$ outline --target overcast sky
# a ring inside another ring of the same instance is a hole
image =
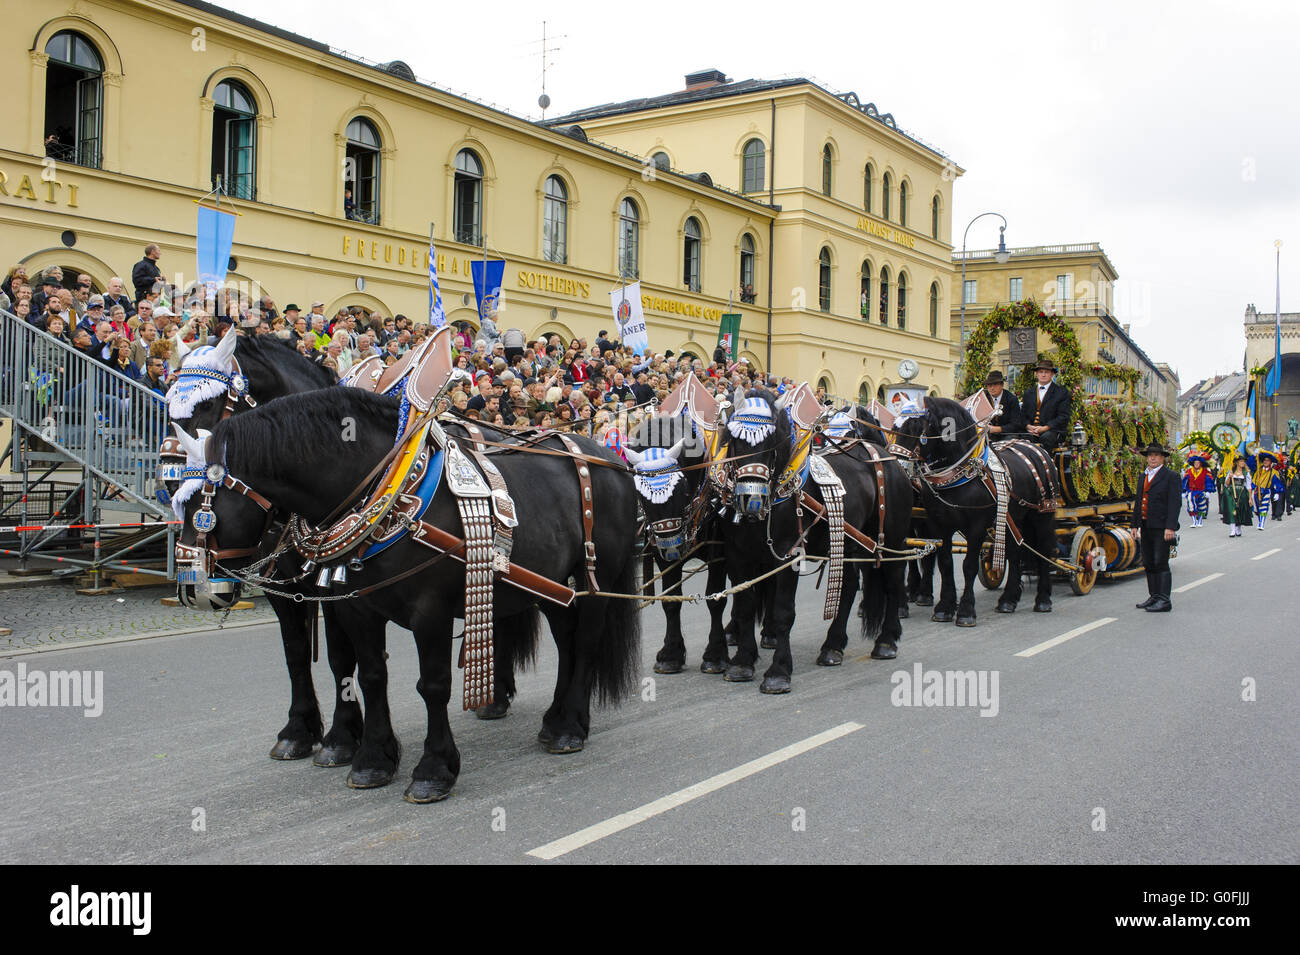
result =
[[[1241,318],[1248,301],[1271,313],[1274,302],[1274,239],[1282,239],[1282,311],[1300,309],[1300,4],[1292,2],[1164,2],[1160,0],[908,4],[721,2],[678,4],[605,2],[432,4],[395,0],[217,0],[231,9],[374,60],[404,59],[420,78],[524,116],[540,118],[542,19],[557,50],[548,58],[547,87],[553,116],[589,105],[681,90],[685,73],[716,67],[732,79],[808,76],[837,92],[852,90],[894,116],[902,128],[951,156],[967,173],[955,183],[953,230],[957,244],[968,220],[987,209],[1006,215],[1008,246],[1100,241],[1120,276],[1115,311],[1150,357],[1175,366],[1184,389],[1206,375],[1239,370],[1245,349]],[[986,217],[970,229],[969,248],[995,246],[998,220]]]

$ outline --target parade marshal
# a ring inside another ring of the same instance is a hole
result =
[[[1158,443],[1153,442],[1139,453],[1147,456],[1147,467],[1138,488],[1130,524],[1140,535],[1143,566],[1146,570],[1149,598],[1135,607],[1151,612],[1167,612],[1171,610],[1172,578],[1169,561],[1170,548],[1176,538],[1182,501],[1180,477],[1164,465],[1169,452]]]

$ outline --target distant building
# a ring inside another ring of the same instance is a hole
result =
[[[1282,363],[1281,386],[1277,395],[1270,398],[1261,397],[1260,412],[1260,433],[1286,436],[1288,420],[1292,417],[1300,418],[1300,311],[1280,314]],[[1272,312],[1260,312],[1251,304],[1246,307],[1243,325],[1246,342],[1245,371],[1249,371],[1255,368],[1272,369],[1276,349],[1275,316]]]

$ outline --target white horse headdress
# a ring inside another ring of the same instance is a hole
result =
[[[678,459],[686,438],[667,449],[652,447],[640,453],[631,448],[625,448],[624,453],[634,469],[634,483],[637,489],[647,500],[657,504],[665,503],[683,476]]]
[[[844,438],[850,433],[853,427],[853,420],[844,410],[835,413],[824,428],[824,433],[828,436],[834,438]]]
[[[234,369],[234,353],[237,338],[233,330],[225,334],[216,347],[204,345],[189,352],[185,357],[174,384],[169,388],[166,397],[169,416],[176,421],[191,418],[198,404],[226,393],[231,387],[231,380]]]
[[[775,429],[771,407],[764,399],[757,397],[748,397],[740,410],[732,416],[727,425],[728,430],[733,437],[739,438],[752,445],[758,444],[774,433]]]

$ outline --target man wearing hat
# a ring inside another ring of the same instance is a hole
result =
[[[1192,520],[1192,527],[1200,527],[1207,516],[1209,503],[1208,494],[1213,492],[1215,488],[1214,478],[1208,467],[1208,462],[1204,453],[1198,450],[1188,456],[1188,466],[1184,472],[1182,480],[1182,490],[1186,498],[1188,513]]]
[[[1176,474],[1164,465],[1169,452],[1155,441],[1140,453],[1146,454],[1147,466],[1138,488],[1131,520],[1132,528],[1140,533],[1142,557],[1147,579],[1149,598],[1136,607],[1150,612],[1167,612],[1171,610],[1172,575],[1169,566],[1169,552],[1179,526],[1179,515],[1181,508],[1181,483]]]
[[[1000,370],[991,370],[986,377],[983,390],[993,410],[989,418],[988,430],[992,441],[997,442],[1025,433],[1025,425],[1019,403],[1014,394],[1005,390],[1005,382],[1003,374]]]
[[[1021,403],[1023,416],[1027,423],[1025,429],[1047,450],[1055,449],[1063,439],[1069,424],[1070,398],[1065,388],[1055,383],[1054,378],[1057,369],[1050,359],[1039,360],[1035,368],[1037,383],[1027,390]]]
[[[1276,495],[1286,492],[1283,483],[1275,468],[1277,457],[1272,451],[1260,449],[1253,452],[1248,447],[1246,457],[1251,470],[1253,486],[1252,492],[1258,530],[1264,530]]]

